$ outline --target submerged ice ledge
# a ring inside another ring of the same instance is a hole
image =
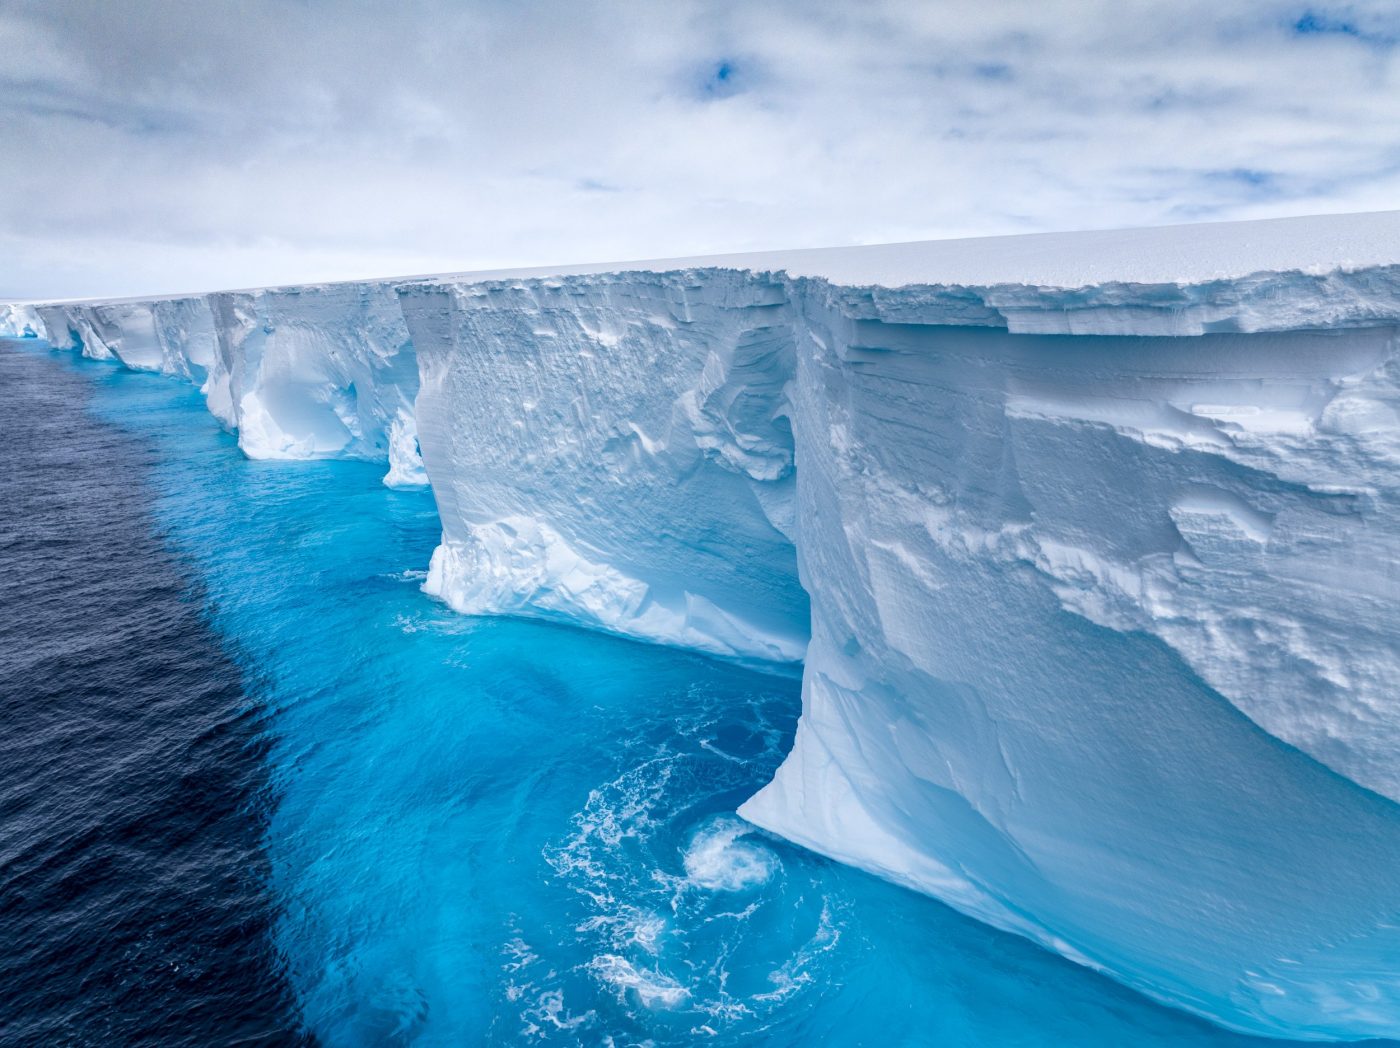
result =
[[[795,747],[772,784],[743,807],[748,819],[813,848],[930,893],[1155,995],[1243,1031],[1327,1039],[1400,1034],[1400,712],[1393,695],[1400,672],[1400,213],[824,251],[234,292],[153,300],[9,307],[0,325],[45,334],[54,345],[189,379],[251,457],[359,457],[387,462],[387,483],[432,482],[444,529],[426,587],[463,612],[543,615],[737,659],[804,664],[804,710]]]

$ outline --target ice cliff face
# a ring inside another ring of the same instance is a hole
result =
[[[394,481],[431,478],[444,526],[426,587],[462,611],[542,615],[749,661],[804,664],[804,709],[793,753],[742,814],[771,831],[922,890],[1173,1003],[1242,1030],[1318,1039],[1400,1036],[1400,523],[1400,215],[1376,215],[729,259],[233,293],[145,303],[67,304],[37,309],[51,342],[195,380],[251,456],[385,458]]]
[[[27,308],[55,348],[74,350],[92,359],[114,359],[130,369],[162,372],[200,385],[212,414],[237,433],[241,450],[254,459],[346,457],[388,461],[387,485],[406,486],[426,484],[417,442],[413,404],[418,384],[417,367],[392,284],[372,283],[230,292],[152,300],[40,305]]]
[[[23,304],[13,304],[11,305],[0,305],[0,337],[23,338],[38,337],[43,330],[43,324],[34,308]]]
[[[241,447],[253,458],[355,457],[389,461],[385,482],[393,486],[426,482],[417,448],[413,402],[419,385],[416,361],[391,284],[372,283],[220,293],[208,297],[228,378],[233,427],[237,428]]]
[[[427,588],[464,612],[533,612],[587,623],[622,633],[737,657],[794,663],[806,648],[807,598],[797,581],[794,543],[794,454],[787,388],[793,373],[792,317],[783,283],[726,270],[419,287],[404,290],[404,309],[419,352],[422,382],[418,403],[420,438],[443,518],[443,542],[433,557]]]
[[[50,342],[57,348],[75,349],[91,359],[115,359],[133,370],[150,370],[201,381],[217,363],[216,335],[206,301],[198,297],[155,301],[41,306],[35,309]]]
[[[897,292],[880,301],[846,289],[807,287],[796,396],[801,576],[812,597],[813,621],[798,742],[773,783],[742,809],[747,818],[826,853],[938,894],[966,910],[1114,973],[1142,989],[1241,1029],[1299,1036],[1394,1035],[1400,987],[1388,958],[1400,951],[1400,831],[1396,811],[1397,531],[1394,527],[1397,343],[1394,327],[1181,338],[1015,336],[1002,331],[915,323]]]

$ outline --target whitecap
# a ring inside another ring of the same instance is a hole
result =
[[[630,993],[634,994],[642,1006],[651,1009],[677,1007],[690,996],[689,990],[672,977],[659,971],[639,969],[626,958],[615,954],[602,954],[591,960],[589,967],[601,981],[617,990],[624,997]]]
[[[684,865],[689,883],[701,888],[719,891],[741,891],[755,888],[769,881],[781,864],[775,853],[752,838],[754,832],[751,826],[735,816],[718,816],[705,823],[694,835],[684,855]]]

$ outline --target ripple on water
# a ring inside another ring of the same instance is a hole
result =
[[[790,997],[817,983],[823,960],[840,940],[840,916],[847,906],[816,861],[783,862],[778,849],[787,848],[733,814],[735,784],[751,776],[744,768],[772,765],[780,756],[784,736],[758,717],[727,709],[698,689],[692,690],[691,701],[713,704],[679,720],[653,751],[594,789],[572,820],[574,832],[544,850],[551,868],[577,896],[579,917],[571,928],[578,954],[589,958],[568,975],[585,974],[601,992],[610,994],[632,1023],[652,1036],[713,1035],[736,1030],[755,1035]],[[560,987],[541,983],[534,988],[530,1020],[543,993],[560,993]]]

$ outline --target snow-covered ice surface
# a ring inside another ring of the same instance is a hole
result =
[[[914,887],[1237,1030],[1326,1039],[1400,1035],[1400,475],[1400,212],[532,270],[127,301],[10,307],[2,322],[17,332],[35,317],[56,345],[197,381],[249,456],[382,458],[391,483],[432,482],[444,528],[426,586],[461,611],[541,615],[754,662],[804,663],[804,712],[795,747],[771,784],[740,811],[763,828]]]
[[[335,457],[385,459],[389,464],[386,484],[422,483],[412,403],[417,392],[417,364],[391,284],[367,283],[225,293],[209,296],[220,346],[228,372],[233,419],[242,449],[254,458],[308,458]]]

